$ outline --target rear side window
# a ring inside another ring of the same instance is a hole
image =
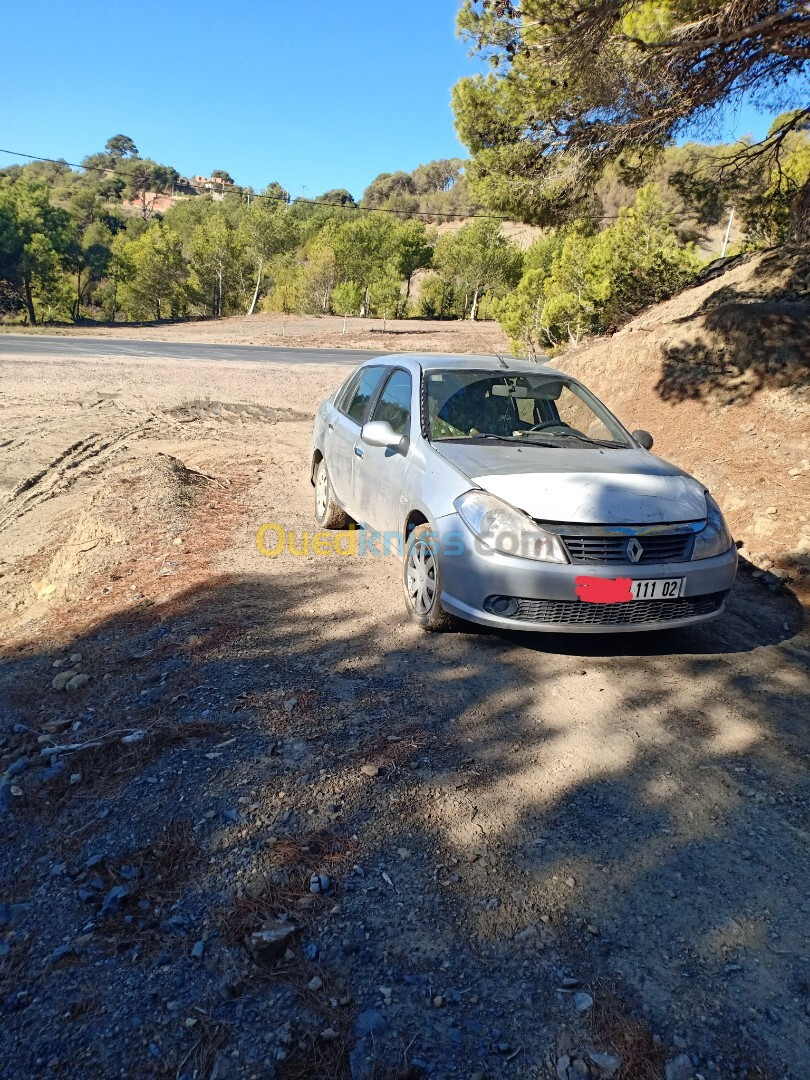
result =
[[[374,395],[379,384],[384,370],[384,367],[368,367],[361,369],[359,375],[359,380],[347,395],[348,406],[345,410],[348,416],[357,423],[361,423],[369,402]]]
[[[394,432],[399,435],[407,434],[409,426],[411,398],[411,378],[408,372],[401,370],[395,370],[388,379],[382,394],[374,410],[371,420],[382,421],[388,421]]]

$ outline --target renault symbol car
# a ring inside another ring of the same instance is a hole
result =
[[[426,630],[444,630],[454,617],[494,627],[539,631],[618,632],[682,627],[718,617],[736,576],[737,553],[721,511],[702,483],[650,452],[653,438],[643,430],[629,432],[581,382],[553,368],[527,361],[465,356],[390,355],[365,362],[319,407],[315,420],[309,465],[318,524],[323,529],[345,529],[352,519],[401,555],[404,599],[411,617]]]

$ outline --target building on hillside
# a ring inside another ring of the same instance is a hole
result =
[[[190,178],[190,185],[199,191],[204,191],[221,192],[227,188],[235,186],[233,180],[229,178],[210,178],[200,175],[196,175]]]

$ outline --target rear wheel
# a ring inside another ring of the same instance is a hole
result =
[[[317,467],[315,483],[315,514],[318,525],[325,529],[345,529],[349,521],[348,516],[335,500],[326,465],[325,459],[321,459]]]
[[[412,620],[427,631],[439,632],[449,629],[453,623],[452,617],[442,609],[440,602],[441,580],[436,540],[428,524],[422,524],[413,529],[408,538],[403,570],[403,581],[406,604]]]

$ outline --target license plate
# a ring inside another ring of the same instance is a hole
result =
[[[632,600],[661,599],[675,599],[681,597],[684,588],[685,578],[677,578],[673,579],[653,579],[631,580]]]
[[[594,603],[620,603],[641,600],[677,599],[683,595],[686,578],[664,579],[632,579],[624,577],[614,578],[605,578],[585,576],[575,578],[576,594],[583,602]]]

